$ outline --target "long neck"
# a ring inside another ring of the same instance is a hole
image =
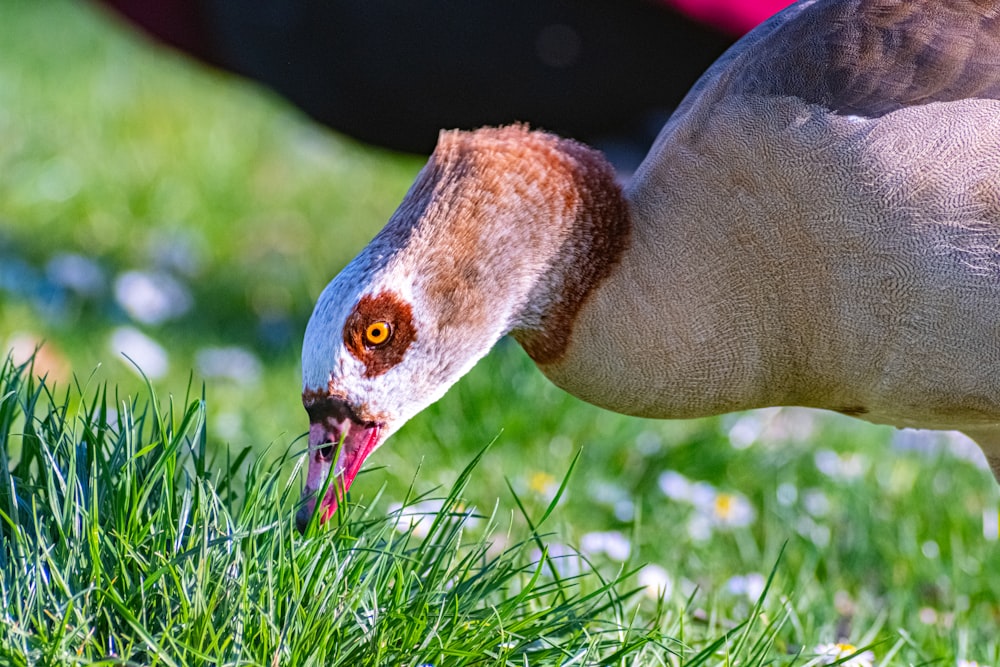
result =
[[[571,214],[564,221],[562,239],[557,253],[550,257],[548,263],[525,302],[512,333],[536,364],[545,365],[558,362],[566,353],[574,334],[574,326],[580,310],[585,307],[593,292],[613,273],[632,240],[631,220],[628,208],[613,170],[600,153],[570,141],[562,141],[560,147],[572,164],[563,192],[572,192],[576,202]]]
[[[572,337],[576,314],[600,283],[608,278],[631,238],[628,211],[612,168],[600,153],[572,141],[515,126],[467,133],[444,133],[432,158],[395,219],[384,229],[385,243],[375,242],[370,248],[398,246],[399,237],[406,234],[404,266],[421,266],[413,285],[418,294],[417,313],[426,313],[429,324],[452,350],[468,345],[468,350],[453,357],[474,360],[504,334],[511,333],[538,364],[553,363],[563,355]]]
[[[637,175],[625,194],[633,222],[632,241],[611,274],[593,293],[578,314],[571,342],[562,358],[539,366],[556,384],[587,401],[621,412],[654,417],[694,417],[770,405],[820,402],[798,392],[805,386],[819,395],[836,389],[822,380],[823,369],[804,369],[809,354],[819,358],[826,343],[822,324],[832,319],[808,312],[835,306],[822,302],[829,290],[824,243],[799,222],[818,218],[800,212],[784,193],[802,189],[800,183],[780,182],[781,165],[761,160],[766,153],[755,146],[739,152],[739,136],[726,135],[726,127],[699,128],[697,136],[677,132]],[[823,182],[824,175],[803,173],[803,178]],[[805,373],[812,373],[807,383],[797,381]]]

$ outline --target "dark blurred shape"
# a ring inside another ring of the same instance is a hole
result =
[[[794,2],[794,0],[658,0],[693,18],[722,31],[738,36],[750,31],[754,27]]]
[[[696,22],[660,3],[635,0],[248,0],[99,0],[161,40],[208,63],[266,84],[323,124],[364,141],[402,151],[430,153],[440,128],[468,128],[519,121],[599,144],[611,137],[639,143],[643,154],[667,112],[675,106],[700,74],[728,47],[733,38]]]

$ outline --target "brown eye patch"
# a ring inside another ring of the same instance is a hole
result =
[[[346,320],[344,331],[344,343],[351,354],[365,365],[365,377],[370,378],[376,377],[386,372],[402,360],[407,350],[416,337],[416,330],[412,322],[412,307],[393,293],[384,292],[376,296],[365,295],[359,301]]]

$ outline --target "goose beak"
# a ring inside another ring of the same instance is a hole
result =
[[[307,481],[302,496],[303,503],[296,515],[296,528],[303,533],[314,512],[320,512],[320,522],[326,522],[334,513],[339,503],[355,479],[363,463],[380,442],[381,425],[374,423],[364,423],[355,419],[349,407],[339,399],[328,397],[306,406],[310,419]]]

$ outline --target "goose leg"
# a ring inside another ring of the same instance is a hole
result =
[[[963,429],[963,433],[971,438],[977,443],[984,453],[996,480],[1000,483],[1000,425],[972,429]]]

